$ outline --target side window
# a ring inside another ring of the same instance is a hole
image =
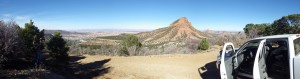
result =
[[[300,38],[298,38],[294,40],[293,43],[294,43],[295,55],[298,55],[300,52]]]
[[[231,45],[227,45],[229,46],[226,46],[225,56],[225,60],[226,60],[232,56],[234,52],[233,50],[234,50],[232,46]]]
[[[286,38],[278,38],[274,39],[268,39],[267,38],[265,47],[271,48],[268,51],[267,49],[264,55],[266,57],[262,57],[265,61],[266,72],[268,73],[268,77],[271,78],[289,79],[290,74],[289,61],[289,52],[288,39]]]

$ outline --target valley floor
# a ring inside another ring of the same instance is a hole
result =
[[[103,69],[106,69],[106,72],[102,72],[96,76],[92,77],[98,79],[132,79],[202,79],[200,78],[207,79],[213,79],[218,78],[219,74],[215,66],[216,66],[215,62],[217,58],[217,54],[219,51],[218,49],[214,49],[203,53],[193,54],[173,54],[165,55],[143,56],[133,56],[129,57],[109,56],[98,56],[84,55],[84,58],[81,59],[77,61],[79,63],[83,65],[86,64],[93,63],[97,62],[102,62],[103,67]],[[207,71],[203,73],[199,71],[200,68],[206,66],[207,70]]]

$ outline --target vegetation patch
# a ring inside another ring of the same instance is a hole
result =
[[[128,37],[128,34],[120,34],[122,35],[112,36],[108,36],[96,37],[97,38],[105,39],[114,40],[122,40],[126,38],[127,35]]]

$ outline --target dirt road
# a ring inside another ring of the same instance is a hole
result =
[[[102,74],[92,78],[103,79],[109,78],[114,79],[194,79],[217,78],[218,74],[214,68],[215,68],[215,62],[218,50],[212,50],[204,53],[192,54],[174,54],[166,55],[144,56],[135,56],[129,57],[107,56],[95,56],[85,55],[85,58],[82,59],[78,61],[77,62],[81,64],[85,64],[92,63],[96,61],[101,61],[106,60],[106,61],[103,66],[105,69],[106,67],[108,72],[103,73]],[[203,66],[207,66],[208,70],[207,73],[202,73],[202,75],[201,76],[198,70],[198,69]]]

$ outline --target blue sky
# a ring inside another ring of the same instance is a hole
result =
[[[200,30],[204,30],[208,29],[226,31],[242,31],[245,25],[249,23],[271,23],[275,20],[290,14],[300,14],[300,1],[292,0],[294,1],[282,0],[248,0],[250,1],[242,0],[0,0],[0,19],[5,20],[15,20],[20,26],[24,26],[24,23],[32,19],[40,29],[54,29],[69,30],[92,29],[134,29],[151,30],[163,27],[167,27],[172,22],[181,17],[187,17],[194,27]]]

